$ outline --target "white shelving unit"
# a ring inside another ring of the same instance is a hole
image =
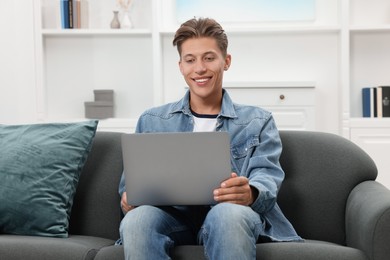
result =
[[[388,71],[390,64],[390,2],[385,0],[375,0],[369,2],[362,0],[343,1],[344,32],[345,34],[342,42],[344,57],[344,66],[342,71],[343,81],[342,87],[344,91],[345,95],[343,99],[344,107],[343,134],[364,149],[375,161],[379,171],[378,180],[390,188],[390,165],[387,155],[390,148],[390,118],[362,118],[362,108],[361,89],[364,87],[372,87],[382,85],[390,85],[390,75]]]
[[[343,88],[348,91],[348,95],[343,102],[349,106],[345,108],[345,119],[355,121],[362,117],[362,108],[361,89],[364,87],[371,87],[390,84],[390,76],[387,69],[390,64],[390,2],[385,0],[374,0],[369,3],[363,0],[343,0],[343,8],[346,37],[343,42],[344,53],[348,53],[348,59],[345,61],[346,65],[342,74],[350,78],[344,82]],[[369,124],[373,123],[377,125],[377,120],[363,120]],[[355,125],[345,124],[348,128]],[[348,129],[345,135],[349,136]]]
[[[60,1],[34,0],[34,11],[36,34],[36,52],[38,100],[38,121],[68,121],[81,120],[84,116],[84,102],[93,100],[93,89],[114,89],[115,95],[115,118],[102,120],[99,125],[99,130],[107,130],[128,132],[134,130],[137,116],[144,110],[154,104],[156,94],[154,86],[153,69],[154,59],[152,21],[145,20],[144,16],[134,15],[133,22],[135,28],[128,30],[112,29],[108,27],[113,15],[112,10],[116,10],[115,1],[89,1],[89,20],[90,28],[76,29],[60,29],[58,5]],[[132,14],[150,12],[152,1],[137,1],[132,9]]]

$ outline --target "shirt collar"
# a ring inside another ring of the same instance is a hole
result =
[[[223,95],[221,111],[218,116],[219,117],[236,118],[237,116],[235,111],[235,107],[233,102],[225,89],[223,89]],[[176,103],[173,107],[171,111],[171,113],[176,113],[180,112],[185,114],[188,115],[192,115],[190,110],[189,99],[190,95],[190,91],[188,90],[182,99]]]

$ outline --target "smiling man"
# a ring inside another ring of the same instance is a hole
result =
[[[137,124],[136,132],[169,132],[224,131],[229,133],[231,140],[231,178],[221,183],[220,187],[212,191],[217,204],[213,206],[204,206],[156,207],[147,205],[135,207],[127,204],[124,180],[123,176],[120,184],[121,206],[125,216],[121,223],[120,232],[126,259],[170,259],[171,248],[178,245],[193,244],[204,245],[205,257],[209,259],[256,259],[256,243],[262,241],[302,241],[276,203],[278,191],[284,178],[284,173],[279,163],[282,147],[278,131],[271,113],[261,108],[235,104],[223,88],[223,74],[231,66],[231,55],[227,53],[228,39],[222,27],[213,19],[192,19],[182,24],[176,33],[173,42],[180,54],[179,68],[190,89],[181,100],[145,111],[141,116]]]

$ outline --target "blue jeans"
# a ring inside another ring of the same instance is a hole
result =
[[[141,206],[134,209],[127,213],[122,221],[120,228],[120,233],[123,244],[126,259],[170,259],[170,253],[174,246],[189,244],[197,244],[204,245],[205,255],[207,259],[256,259],[256,242],[260,232],[263,227],[259,215],[249,207],[226,203],[222,203],[214,206],[205,213],[203,223],[200,229],[190,216],[191,212],[170,207],[165,207]]]

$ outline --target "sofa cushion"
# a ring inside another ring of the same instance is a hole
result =
[[[95,257],[94,260],[125,260],[123,246],[115,245],[114,245],[112,246],[105,247],[100,250],[99,251]]]
[[[354,248],[342,246],[337,244],[330,243],[319,241],[311,240],[307,240],[304,242],[289,242],[271,243],[257,244],[256,251],[257,259],[268,260],[300,260],[304,259],[319,260],[339,259],[348,260],[368,260],[368,257],[360,250]]]
[[[100,248],[102,248],[113,245],[114,241],[107,239],[89,236],[80,236],[70,235],[66,238],[41,237],[31,236],[7,235],[0,235],[0,249],[1,255],[0,259],[15,260],[25,259],[34,260],[67,260],[71,259],[88,260],[92,260]]]
[[[72,203],[81,170],[87,158],[97,126],[97,120],[83,122],[69,123],[43,124],[0,126],[0,233],[62,237],[66,237],[68,233],[68,225]]]
[[[311,240],[307,240],[304,242],[281,242],[261,243],[256,245],[256,259],[267,260],[300,260],[304,259],[319,260],[340,259],[347,260],[368,260],[364,253],[360,250],[331,243]],[[178,246],[174,250],[172,259],[191,259],[195,260],[206,259],[203,255],[203,247],[199,246]]]
[[[367,256],[360,250],[354,248],[342,246],[336,244],[312,240],[307,240],[304,242],[282,242],[262,243],[256,245],[256,259],[269,260],[283,260],[287,259],[292,260],[300,260],[304,259],[319,260],[337,259],[350,260],[368,260]],[[172,253],[172,259],[200,260],[205,259],[204,254],[204,247],[195,245],[176,246]],[[124,255],[123,246],[110,246],[100,249],[94,260],[124,260]]]

